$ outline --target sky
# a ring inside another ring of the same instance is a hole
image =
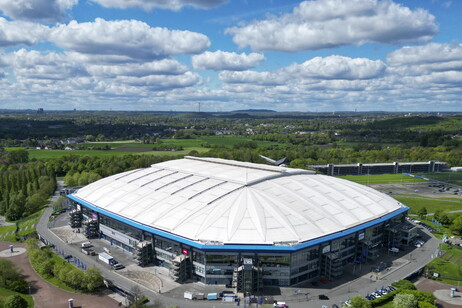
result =
[[[281,0],[0,0],[0,109],[91,110],[164,111],[192,111],[215,112],[248,109],[268,109],[284,112],[294,111],[303,112],[379,111],[402,112],[462,112],[462,0],[315,0],[305,1]]]

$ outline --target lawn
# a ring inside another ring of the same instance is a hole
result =
[[[401,174],[382,174],[380,175],[361,175],[339,176],[339,178],[346,179],[355,182],[359,184],[377,184],[396,183],[425,182],[425,180],[405,175]]]
[[[0,226],[0,239],[6,241],[10,241],[9,238],[11,234],[7,236],[8,238],[9,239],[3,238],[5,234],[14,232],[16,229],[16,226],[14,225],[9,225],[7,226]],[[13,239],[14,237],[14,233],[13,234]]]
[[[462,249],[456,246],[442,245],[441,244],[441,248],[446,251],[446,254],[441,257],[433,259],[426,267],[430,273],[436,272],[440,274],[439,281],[453,285],[455,285],[462,281]]]
[[[100,142],[79,144],[78,147],[88,148],[84,150],[46,150],[28,149],[29,158],[42,159],[48,159],[59,158],[66,155],[93,156],[103,157],[112,156],[122,156],[131,154],[144,155],[171,156],[182,156],[187,155],[192,151],[203,153],[208,151],[210,147],[217,146],[223,146],[229,148],[241,142],[248,141],[253,141],[251,138],[242,136],[205,136],[195,139],[162,139],[163,144],[182,146],[184,150],[178,151],[148,151],[155,145],[149,144],[136,143],[132,140],[128,141]],[[275,145],[278,143],[266,141],[254,141],[259,146],[268,146]],[[92,147],[103,148],[107,146],[111,150],[93,150]]]
[[[5,299],[9,296],[18,294],[19,295],[23,297],[27,302],[28,303],[28,307],[34,307],[34,302],[32,296],[30,295],[23,294],[8,290],[9,289],[1,288],[0,286],[0,307],[3,307],[3,303]]]
[[[429,173],[415,174],[417,175],[428,178],[434,180],[445,182],[449,182],[454,183],[456,182],[462,184],[462,172],[441,172],[437,173]]]
[[[35,225],[38,222],[45,208],[27,217],[17,221],[19,229],[18,236],[25,236],[36,231],[37,230],[31,226]],[[16,229],[16,225],[10,225],[6,226],[0,226],[0,237],[3,241],[16,242],[16,236],[14,232]],[[7,237],[2,237],[5,233],[10,233]]]
[[[420,209],[424,207],[427,209],[427,213],[433,213],[439,209],[445,212],[457,210],[462,210],[462,201],[448,201],[440,199],[433,198],[417,197],[394,196],[395,199],[407,206],[410,207],[410,214],[417,214]]]

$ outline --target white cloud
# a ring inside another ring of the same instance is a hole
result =
[[[67,80],[67,79],[82,76],[89,76],[85,68],[77,63],[69,61],[66,55],[53,52],[43,54],[37,51],[28,51],[24,49],[20,49],[20,50],[7,55],[11,67],[13,68],[16,79]]]
[[[224,82],[228,83],[247,84],[260,85],[271,86],[283,84],[287,82],[287,76],[278,72],[267,72],[245,71],[224,71],[219,73],[219,79]]]
[[[296,52],[306,50],[316,50],[326,48],[331,48],[346,45],[360,45],[370,42],[392,44],[407,42],[416,42],[429,41],[437,32],[438,28],[434,16],[422,9],[411,10],[398,4],[385,0],[381,1],[377,0],[315,0],[303,2],[290,13],[279,16],[272,16],[260,21],[255,21],[240,27],[227,28],[226,33],[233,35],[233,41],[241,48],[248,46],[257,51],[275,51]]]
[[[124,76],[120,76],[116,78],[116,82],[126,85],[140,87],[146,87],[152,90],[166,90],[178,88],[189,87],[199,84],[202,80],[198,74],[190,72],[186,72],[185,74],[179,75],[154,75],[142,77]]]
[[[108,65],[89,65],[88,70],[92,76],[110,77],[108,78],[119,76],[129,76],[142,77],[152,75],[179,75],[187,72],[187,67],[172,59],[162,59],[162,60],[143,63],[130,63],[115,65],[116,64]]]
[[[192,57],[192,64],[195,69],[206,70],[213,70],[218,71],[225,70],[240,71],[245,70],[256,67],[260,63],[266,58],[262,54],[256,53],[245,54],[245,53],[238,54],[234,52],[226,52],[219,50],[215,52],[211,52],[207,51],[203,53]]]
[[[210,41],[205,35],[189,31],[169,30],[165,28],[154,28],[141,21],[133,20],[108,21],[98,18],[94,22],[80,23],[73,21],[66,25],[60,25],[52,29],[50,36],[50,40],[60,47],[66,49],[84,54],[101,55],[124,56],[135,59],[148,60],[165,58],[171,55],[182,54],[193,54],[202,52],[210,46]]]
[[[296,64],[292,65],[287,68],[287,73],[292,74],[296,78],[298,76],[325,79],[345,79],[349,80],[358,79],[369,79],[379,77],[386,71],[386,64],[379,60],[374,61],[366,58],[352,58],[334,55],[322,58],[324,57],[316,57],[301,64]]]
[[[208,9],[219,6],[227,2],[229,0],[91,0],[105,7],[112,7],[124,9],[134,7],[138,7],[148,11],[158,8],[160,9],[175,10],[179,10],[184,7],[188,6],[191,7],[204,9]]]
[[[455,61],[462,61],[462,44],[431,43],[421,46],[413,46],[411,47],[407,46],[392,52],[388,54],[387,59],[388,63],[395,66],[404,65],[426,64],[433,63],[445,63]]]
[[[54,23],[66,19],[68,10],[78,3],[78,0],[4,0],[0,0],[0,10],[7,16],[15,20],[25,20],[49,23]]]
[[[433,80],[433,77],[426,76],[435,72],[446,73],[444,72],[462,71],[462,44],[453,44],[431,43],[426,45],[410,47],[404,47],[388,54],[387,58],[387,62],[389,65],[389,71],[397,75],[422,77],[427,78],[427,80]]]
[[[9,21],[4,18],[0,17],[0,47],[8,47],[22,44],[30,46],[38,42],[45,40],[48,34],[50,29],[45,26],[29,22],[19,21]]]

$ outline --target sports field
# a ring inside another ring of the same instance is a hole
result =
[[[400,174],[382,174],[378,175],[363,175],[341,176],[338,177],[349,180],[361,184],[378,184],[397,183],[401,183],[426,182],[425,180],[406,175]]]

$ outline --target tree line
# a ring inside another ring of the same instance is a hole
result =
[[[0,170],[0,215],[4,215],[8,220],[15,220],[29,215],[35,212],[46,203],[47,197],[55,191],[56,181],[54,172],[46,167],[47,166],[41,162],[26,163],[21,163],[9,164],[7,168],[5,164]],[[22,149],[15,152],[25,152]]]

